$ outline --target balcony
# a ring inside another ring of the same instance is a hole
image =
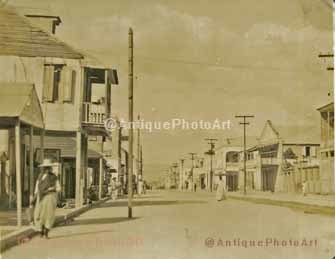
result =
[[[87,102],[84,102],[83,105],[83,113],[82,122],[85,124],[93,125],[102,126],[104,125],[104,121],[106,116],[106,106],[101,104],[95,104]]]
[[[279,163],[279,159],[276,157],[268,157],[264,158],[261,158],[261,163],[264,165],[278,165]]]

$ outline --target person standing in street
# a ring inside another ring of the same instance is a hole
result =
[[[111,192],[112,200],[116,200],[118,196],[118,188],[116,180],[116,178],[115,176],[112,180],[111,185]]]
[[[60,192],[60,185],[58,179],[56,175],[53,171],[53,165],[54,165],[50,159],[44,159],[43,163],[40,165],[41,171],[38,177],[35,188],[36,202],[35,213],[34,211],[35,224],[40,233],[42,237],[48,238],[49,231],[50,231],[54,224],[57,204],[57,193]]]
[[[142,195],[143,193],[143,182],[141,178],[138,182],[138,195]]]
[[[223,180],[222,181],[222,176],[220,174],[219,178],[219,181],[217,185],[216,194],[216,200],[219,201],[226,199],[226,195],[225,184]]]
[[[307,183],[308,182],[304,181],[302,183],[302,192],[303,196],[306,196],[307,195],[306,191],[307,187]]]

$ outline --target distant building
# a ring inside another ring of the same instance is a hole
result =
[[[221,174],[226,183],[226,187],[228,191],[237,191],[241,182],[239,178],[240,163],[239,158],[240,154],[243,150],[243,137],[237,138],[228,138],[222,145],[215,149],[215,153],[213,166],[214,176],[214,185],[218,180],[218,178]],[[245,140],[248,147],[256,145],[256,137],[249,137]]]
[[[258,144],[247,151],[247,189],[252,190],[252,189],[264,191],[279,192],[297,192],[301,191],[301,183],[307,181],[307,191],[317,193],[321,192],[321,181],[319,167],[318,153],[320,144],[314,134],[311,133],[313,129],[292,127],[281,127],[275,128],[271,121],[268,119],[258,140]],[[243,162],[243,153],[240,157],[240,176],[239,187],[243,188],[244,183]]]
[[[321,135],[320,158],[320,167],[321,177],[323,185],[323,193],[335,192],[334,159],[334,103],[332,102],[317,109],[320,113],[321,121]]]

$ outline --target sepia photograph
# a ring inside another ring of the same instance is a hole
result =
[[[48,0],[0,0],[0,259],[282,259],[335,259],[334,77],[335,0]]]

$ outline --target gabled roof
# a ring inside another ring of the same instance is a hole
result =
[[[32,84],[22,83],[0,83],[0,118],[16,118],[26,123],[39,128],[44,128],[43,114],[35,88]]]
[[[317,109],[317,110],[321,112],[328,111],[332,111],[333,113],[334,109],[334,102],[331,102]]]
[[[224,143],[223,143],[215,149],[218,150],[228,147],[243,147],[244,143],[243,142],[243,137],[236,137],[232,138],[228,138],[224,140]],[[248,136],[247,135],[246,140],[247,147],[250,147],[255,145],[258,143],[257,138],[258,137],[252,136]]]
[[[266,142],[272,140],[282,140],[284,144],[318,144],[320,141],[319,126],[318,124],[312,125],[296,125],[280,126],[276,126],[269,120],[267,120],[260,137],[260,141]]]
[[[55,37],[39,28],[31,23],[28,18],[22,16],[15,11],[14,8],[6,6],[0,6],[0,55],[8,55],[28,57],[55,57],[71,59],[82,59],[83,55]]]

